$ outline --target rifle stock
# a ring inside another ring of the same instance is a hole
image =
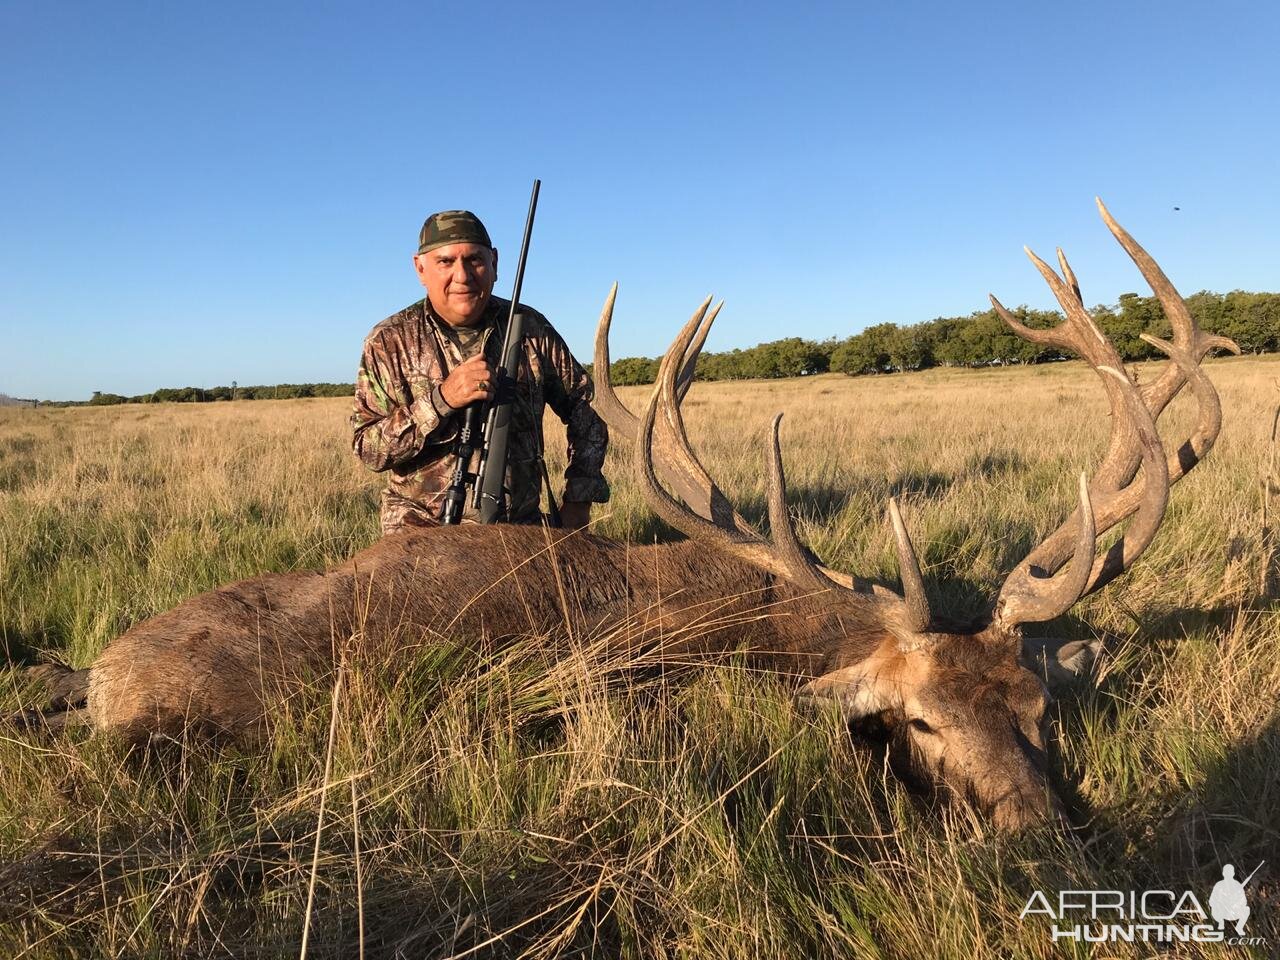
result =
[[[480,466],[477,472],[475,505],[481,523],[495,523],[504,519],[507,505],[505,484],[509,437],[521,353],[523,348],[523,313],[512,313],[503,347],[503,361],[498,373],[494,399],[491,403],[484,431],[484,444]]]

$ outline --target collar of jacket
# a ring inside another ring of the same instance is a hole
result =
[[[496,329],[504,315],[508,312],[509,302],[491,294],[485,308],[485,312],[479,324],[469,328],[479,330],[487,327]],[[424,318],[442,330],[450,330],[454,328],[438,314],[428,298],[424,297],[420,302]]]

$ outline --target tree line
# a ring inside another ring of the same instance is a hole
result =
[[[697,365],[699,380],[771,379],[834,372],[856,375],[917,370],[935,366],[979,366],[1041,363],[1064,359],[1055,349],[1028,342],[1012,332],[992,309],[955,317],[943,317],[903,327],[889,322],[876,324],[844,339],[810,340],[793,336],[744,349],[702,354]],[[1280,351],[1280,294],[1233,291],[1225,295],[1203,290],[1184,299],[1191,314],[1203,331],[1233,338],[1246,353]],[[317,383],[241,386],[164,388],[134,397],[95,391],[89,405],[160,402],[198,402],[352,396],[353,383]],[[1143,332],[1167,338],[1171,328],[1157,299],[1126,292],[1115,305],[1095,305],[1090,312],[1126,362],[1159,357],[1159,352],[1138,337]],[[615,385],[651,384],[656,379],[659,358],[630,357],[611,362],[610,375]],[[1026,327],[1043,328],[1062,322],[1061,313],[1020,307],[1012,311]]]
[[[720,353],[703,353],[698,362],[698,379],[710,380],[793,377],[831,371],[854,375],[908,371],[937,366],[978,366],[1039,363],[1066,359],[1057,350],[1026,341],[1013,333],[992,308],[957,317],[943,317],[903,327],[891,322],[876,324],[848,338],[816,341],[793,337]],[[1245,352],[1258,353],[1280,351],[1280,294],[1236,291],[1225,294],[1202,291],[1184,299],[1190,313],[1204,332],[1233,338]],[[1158,299],[1126,292],[1115,305],[1100,304],[1089,310],[1126,362],[1158,357],[1160,352],[1138,337],[1144,332],[1168,338],[1171,328]],[[660,359],[629,357],[610,363],[611,380],[618,385],[646,384],[655,381]],[[1011,311],[1025,326],[1042,329],[1062,322],[1062,313],[1020,307]]]
[[[314,397],[351,397],[354,392],[354,383],[315,383],[241,386],[236,385],[202,388],[189,386],[180,388],[162,388],[149,393],[132,396],[128,396],[98,391],[94,391],[88,405],[100,406],[133,403],[188,402],[211,402],[237,400],[292,399]]]

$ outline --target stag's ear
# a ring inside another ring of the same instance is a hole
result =
[[[1024,665],[1042,679],[1051,688],[1069,686],[1090,672],[1104,646],[1100,639],[1068,641],[1052,638],[1024,638],[1023,643],[1022,658]]]
[[[826,673],[806,683],[799,692],[801,698],[831,700],[839,703],[846,717],[851,720],[893,709],[901,709],[903,704],[901,679],[892,665],[877,657],[873,657],[859,664]]]

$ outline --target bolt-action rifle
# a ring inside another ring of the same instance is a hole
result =
[[[508,492],[505,485],[509,438],[519,365],[522,357],[524,315],[517,311],[541,181],[535,178],[523,236],[504,341],[492,399],[484,404],[474,403],[466,408],[454,451],[456,461],[450,484],[446,491],[441,512],[441,522],[446,525],[459,523],[463,515],[468,489],[474,485],[473,507],[478,513],[480,522],[488,524],[504,520],[507,509]],[[560,522],[553,496],[550,502],[551,525],[559,526]],[[468,469],[478,449],[480,453],[478,469],[473,473]]]

